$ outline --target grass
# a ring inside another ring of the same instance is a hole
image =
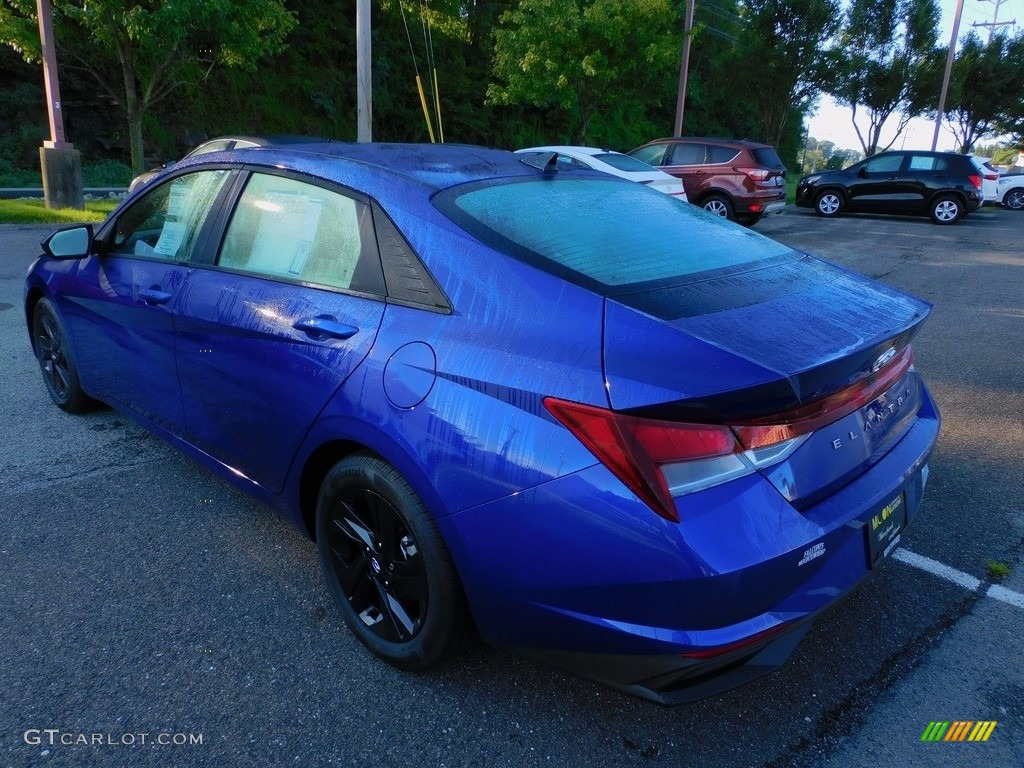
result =
[[[993,581],[1002,581],[1010,575],[1011,570],[1010,566],[1005,563],[997,561],[989,561],[986,566],[988,577]]]
[[[0,200],[0,223],[13,224],[54,224],[58,225],[102,221],[109,212],[113,210],[120,201],[108,199],[86,201],[84,211],[73,209],[47,209],[42,199],[15,199],[13,200]]]

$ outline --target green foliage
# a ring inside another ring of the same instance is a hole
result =
[[[851,108],[851,115],[866,156],[888,148],[903,131],[911,118],[937,106],[936,78],[942,50],[937,47],[939,12],[934,0],[851,0],[838,45],[832,52],[837,77],[826,89],[838,102]],[[892,115],[899,115],[899,125],[890,143],[880,146],[882,128]],[[868,117],[868,126],[865,132],[857,122],[858,110]]]
[[[133,176],[131,167],[121,162],[113,160],[103,160],[93,163],[82,163],[83,187],[120,187],[127,188]]]
[[[1011,567],[1006,563],[999,561],[989,561],[986,565],[986,570],[989,580],[998,582],[1004,580],[1011,574]]]
[[[1024,32],[1012,39],[1000,34],[992,36],[986,44],[972,31],[964,39],[953,65],[949,96],[946,103],[945,120],[957,139],[961,152],[969,152],[979,139],[993,134],[998,124],[1012,121],[1012,115],[1021,109],[1021,95],[1024,91]]]
[[[520,0],[516,8],[502,15],[496,37],[494,68],[495,81],[487,89],[487,101],[494,105],[530,104],[540,107],[554,107],[570,112],[574,119],[573,140],[585,144],[590,120],[598,113],[611,113],[619,100],[647,92],[647,86],[671,73],[680,42],[671,25],[673,15],[668,0]]]

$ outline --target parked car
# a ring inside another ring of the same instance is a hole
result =
[[[495,644],[522,650],[636,695],[673,704],[728,689],[780,666],[816,618],[882,564],[918,513],[940,418],[913,359],[911,343],[930,310],[926,302],[743,229],[635,183],[598,172],[539,170],[510,152],[462,146],[366,143],[235,150],[183,161],[122,203],[97,229],[78,225],[50,235],[26,279],[23,310],[49,398],[72,414],[100,400],[122,411],[224,479],[272,506],[316,541],[327,586],[352,633],[374,654],[401,669],[426,669],[455,649],[470,625]]]
[[[972,160],[982,177],[982,205],[989,204],[994,204],[998,202],[998,191],[997,184],[1000,176],[1000,172],[996,167],[991,164],[991,158],[987,158],[978,156],[971,156]]]
[[[568,170],[584,168],[600,171],[641,183],[685,201],[687,197],[681,180],[669,175],[650,165],[628,155],[608,149],[574,146],[545,146],[516,150],[516,154],[526,154],[540,158],[550,157],[553,153],[560,169]]]
[[[242,136],[224,136],[212,139],[202,143],[186,155],[184,159],[195,157],[200,155],[232,149],[238,149],[277,145],[305,143],[322,143],[324,139],[317,137],[279,135],[271,136],[261,136],[246,135]],[[135,177],[129,185],[129,193],[133,192],[141,186],[149,182],[164,170],[173,166],[175,162],[170,162],[159,168],[147,171]]]
[[[774,148],[769,145],[742,140],[682,137],[656,140],[631,151],[630,155],[682,180],[689,201],[712,213],[748,226],[753,226],[767,213],[780,213],[785,208],[786,190],[785,183],[786,169]]]
[[[813,207],[820,216],[833,217],[845,212],[927,215],[937,224],[952,224],[980,206],[982,201],[982,174],[969,156],[954,153],[906,150],[879,153],[839,171],[815,172],[801,178],[797,186],[796,205],[803,207]]]
[[[1012,210],[1024,210],[1024,166],[1012,166],[997,180],[996,202]]]

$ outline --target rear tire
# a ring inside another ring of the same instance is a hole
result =
[[[344,458],[329,471],[321,487],[316,510],[317,543],[322,572],[350,630],[377,657],[402,670],[427,669],[461,645],[469,625],[466,603],[455,567],[434,522],[413,489],[394,467],[372,454],[360,453]]]
[[[930,216],[934,223],[942,225],[952,224],[958,221],[964,214],[964,205],[958,198],[947,195],[939,197],[932,202],[929,211]]]
[[[95,405],[95,401],[88,397],[81,388],[78,372],[65,329],[52,302],[43,297],[36,303],[33,314],[32,337],[37,360],[51,400],[64,411],[76,414],[88,411]]]
[[[731,220],[735,219],[733,207],[728,199],[720,195],[713,195],[703,200],[702,207],[704,210],[717,216]]]
[[[842,212],[845,206],[845,202],[841,194],[833,190],[825,190],[818,194],[815,203],[815,210],[818,215],[828,218],[835,218]]]
[[[1024,209],[1024,188],[1017,187],[1010,190],[1005,193],[1003,200],[1003,205],[1007,208],[1013,210],[1020,210]]]

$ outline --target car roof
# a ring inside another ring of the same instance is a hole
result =
[[[735,145],[752,148],[771,148],[772,145],[761,142],[752,141],[747,139],[737,139],[721,137],[701,137],[688,136],[684,137],[668,137],[650,141],[648,144],[667,143],[694,143],[698,142],[721,143]]]
[[[383,185],[388,178],[395,183],[409,179],[436,191],[467,182],[506,177],[541,176],[543,172],[524,163],[522,157],[505,150],[458,144],[424,144],[337,142],[330,141],[289,146],[279,145],[211,153],[192,158],[176,166],[184,168],[199,164],[230,162],[276,166],[340,182],[347,180],[334,172],[343,168],[357,171],[356,176],[365,176],[367,189]]]
[[[516,150],[516,153],[537,152],[556,152],[570,155],[577,154],[575,155],[595,156],[603,154],[624,154],[614,150],[584,146],[564,145],[554,145],[550,146],[542,146],[532,147]]]

